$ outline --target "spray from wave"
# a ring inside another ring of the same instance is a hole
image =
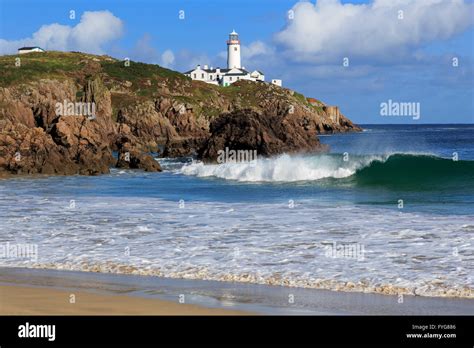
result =
[[[315,181],[328,178],[339,179],[334,182],[351,183],[358,185],[410,186],[446,184],[448,183],[461,185],[469,181],[471,187],[474,180],[474,161],[455,161],[430,155],[420,154],[395,153],[384,155],[362,155],[346,157],[342,154],[330,154],[306,156],[298,156],[282,155],[278,157],[260,159],[256,161],[243,163],[207,164],[200,162],[194,162],[185,165],[177,171],[182,174],[200,177],[213,177],[244,182],[282,182]]]

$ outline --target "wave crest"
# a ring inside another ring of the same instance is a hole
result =
[[[457,161],[425,154],[418,154],[397,153],[384,155],[351,155],[345,161],[344,154],[329,154],[305,156],[298,156],[282,155],[277,157],[260,159],[254,162],[242,163],[206,164],[199,162],[193,162],[182,167],[178,172],[182,174],[200,177],[214,177],[245,182],[282,182],[315,181],[327,178],[340,179],[335,182],[351,182],[357,185],[373,185],[415,187],[429,186],[446,187],[443,185],[466,185],[471,187],[474,180],[474,161]]]
[[[375,160],[384,161],[384,156],[362,156],[349,160],[345,161],[343,155],[335,155],[299,156],[282,155],[277,157],[260,159],[252,162],[242,163],[206,164],[199,162],[194,162],[182,167],[179,172],[186,175],[192,175],[200,177],[215,177],[230,180],[253,182],[283,182],[312,181],[327,178],[343,178],[352,176],[357,170],[366,166]]]

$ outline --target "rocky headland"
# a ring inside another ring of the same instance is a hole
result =
[[[195,156],[205,161],[215,161],[218,151],[227,147],[237,150],[257,150],[258,156],[268,156],[283,153],[324,151],[325,147],[319,142],[317,134],[361,130],[340,113],[338,107],[328,106],[314,98],[307,98],[292,90],[260,82],[240,81],[228,87],[215,86],[192,80],[179,73],[156,65],[122,61],[106,56],[98,56],[80,53],[47,52],[0,57],[0,175],[25,174],[94,175],[108,173],[111,167],[142,169],[148,171],[161,171],[160,165],[149,153],[157,153],[164,157]],[[68,112],[68,104],[94,105],[94,116]],[[66,107],[58,109],[58,104]]]

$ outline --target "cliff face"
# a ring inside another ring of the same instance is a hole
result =
[[[239,122],[248,126],[247,136],[242,138],[242,147],[255,147],[263,130],[266,135],[266,144],[279,144],[261,154],[272,154],[290,151],[321,149],[315,135],[319,133],[357,131],[358,127],[354,125],[337,110],[287,89],[263,83],[241,81],[229,87],[221,87],[193,81],[181,74],[155,65],[130,62],[129,65],[109,57],[75,53],[47,52],[21,56],[20,66],[16,66],[16,56],[0,56],[0,173],[94,174],[107,173],[110,165],[151,170],[160,170],[159,166],[146,152],[161,150],[163,156],[178,156],[198,154],[205,159],[212,159],[211,143],[225,145],[228,141],[220,143],[215,140],[232,136],[229,132],[240,134],[237,129]],[[96,112],[95,118],[79,115],[58,114],[57,104],[78,103],[94,103]],[[112,157],[113,149],[119,152],[118,162]]]

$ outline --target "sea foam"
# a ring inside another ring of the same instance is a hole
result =
[[[206,164],[196,161],[183,166],[178,172],[187,175],[193,175],[199,177],[209,177],[211,176],[224,179],[251,182],[284,182],[307,181],[317,180],[325,178],[344,178],[353,175],[357,170],[366,166],[376,160],[381,161],[385,160],[387,156],[359,156],[352,158],[347,154],[333,155],[291,156],[287,154],[272,158],[260,158],[252,162],[213,164]]]

